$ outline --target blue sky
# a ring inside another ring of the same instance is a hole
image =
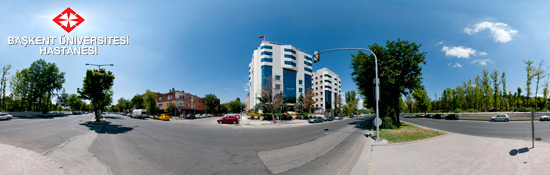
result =
[[[428,65],[423,65],[423,84],[431,97],[448,87],[454,88],[469,78],[474,78],[483,69],[507,71],[507,90],[515,90],[519,86],[525,89],[524,59],[532,59],[537,63],[541,60],[546,60],[546,64],[550,66],[550,22],[547,18],[550,14],[550,5],[548,1],[439,1],[275,1],[261,0],[239,1],[72,1],[12,1],[2,0],[0,4],[0,20],[2,24],[0,31],[0,66],[10,63],[13,67],[12,72],[28,67],[34,61],[41,58],[57,64],[61,71],[66,72],[64,87],[68,93],[76,93],[76,89],[81,87],[87,63],[111,63],[116,66],[107,68],[115,73],[114,98],[129,98],[148,89],[158,92],[166,92],[173,87],[200,96],[210,93],[217,95],[224,103],[239,97],[246,100],[248,75],[248,66],[253,50],[257,48],[261,41],[258,36],[265,35],[268,40],[293,45],[312,53],[316,50],[346,47],[364,47],[376,43],[384,45],[387,40],[403,39],[422,44],[421,50],[427,52],[426,61]],[[99,56],[43,56],[39,54],[39,46],[13,46],[7,44],[7,37],[40,36],[130,36],[130,46],[99,46]],[[357,52],[343,51],[323,54],[320,62],[313,65],[314,70],[327,67],[340,75],[342,79],[342,91],[355,90],[355,85],[351,78],[350,55]],[[69,6],[86,20],[69,35],[51,20]]]

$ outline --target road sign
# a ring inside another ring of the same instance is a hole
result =
[[[378,127],[381,126],[382,122],[383,121],[379,118],[375,118],[373,121],[374,125]]]

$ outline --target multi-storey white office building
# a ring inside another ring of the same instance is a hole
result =
[[[261,96],[262,89],[266,86],[266,78],[271,76],[274,88],[282,90],[286,98],[295,99],[302,93],[305,95],[307,89],[312,87],[312,67],[313,61],[312,56],[305,51],[302,50],[293,46],[269,41],[262,41],[259,47],[253,52],[252,59],[249,65],[249,82],[248,109],[252,108],[259,102],[257,98]]]
[[[316,71],[313,76],[313,84],[314,96],[315,106],[314,104],[315,113],[319,113],[330,112],[330,110],[335,108],[336,101],[336,97],[341,93],[341,80],[339,76],[328,68],[323,68]]]

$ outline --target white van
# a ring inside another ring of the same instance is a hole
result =
[[[134,109],[132,112],[132,113],[131,117],[134,118],[139,118],[141,119],[146,118],[148,117],[146,109]]]

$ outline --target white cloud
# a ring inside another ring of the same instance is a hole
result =
[[[450,62],[449,61],[448,66],[451,66],[453,64]]]
[[[485,52],[478,52],[478,55],[481,56],[486,56],[488,54]]]
[[[478,63],[479,65],[483,65],[483,66],[488,64],[486,63],[490,61],[490,59],[475,59],[477,60],[473,60],[472,63]]]
[[[446,46],[442,46],[444,47],[440,50],[446,53],[444,54],[447,56],[454,56],[458,58],[470,58],[471,55],[475,55],[476,54],[476,50],[468,47],[460,46],[450,46],[452,47]],[[487,53],[483,52],[481,53],[485,53],[485,54]]]
[[[493,37],[496,42],[505,43],[506,43],[512,40],[512,36],[516,34],[518,31],[514,29],[510,26],[508,24],[497,22],[492,22],[484,21],[477,24],[476,24],[472,27],[465,27],[464,32],[470,35],[477,33],[486,29],[490,29],[491,37]]]
[[[436,44],[438,45],[443,45],[443,43],[445,42],[441,41]]]
[[[463,66],[459,63],[457,61],[453,66],[454,68],[458,68],[456,67],[460,68]]]

